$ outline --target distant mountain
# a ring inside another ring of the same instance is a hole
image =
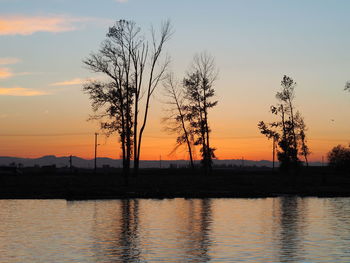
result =
[[[0,157],[0,166],[7,166],[14,163],[17,164],[21,164],[25,167],[41,166],[52,165],[56,165],[56,167],[65,167],[70,165],[70,157],[57,157],[53,155],[44,156],[39,158],[28,158],[6,157]],[[83,168],[94,168],[94,159],[84,159],[76,156],[72,156],[72,165],[76,167]],[[109,158],[97,158],[97,163],[98,167],[102,167],[102,165],[108,165],[112,167],[121,167],[123,161]]]
[[[41,166],[52,165],[56,165],[56,167],[64,167],[69,166],[69,161],[70,157],[57,157],[53,155],[49,155],[38,158],[28,158],[6,157],[0,157],[0,166],[8,166],[12,164],[21,164],[25,167]],[[272,167],[272,162],[265,160],[255,161],[251,160],[231,159],[225,159],[223,160],[214,160],[214,165],[225,167],[236,166],[246,166],[253,167],[251,166],[262,167]],[[140,162],[140,168],[167,168],[171,166],[174,167],[183,167],[187,166],[189,162],[186,160],[145,160]],[[84,159],[79,157],[73,156],[72,161],[73,166],[81,168],[94,168],[94,159]],[[97,166],[100,167],[107,165],[111,167],[122,167],[122,160],[118,159],[114,159],[103,157],[99,157],[101,158],[97,158]],[[313,166],[320,166],[323,165],[319,162],[311,162],[310,165]]]

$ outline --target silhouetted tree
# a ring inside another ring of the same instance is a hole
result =
[[[308,166],[308,157],[311,153],[307,144],[307,140],[306,135],[307,128],[305,122],[304,123],[304,118],[300,116],[299,111],[297,116],[297,127],[299,132],[298,133],[298,137],[300,141],[300,150],[299,155],[303,156],[305,160],[306,165]]]
[[[329,166],[333,167],[337,169],[344,170],[350,170],[350,144],[347,148],[341,145],[338,145],[332,149],[328,154],[327,156],[329,164]]]
[[[347,82],[344,88],[344,90],[346,90],[350,92],[350,82]]]
[[[129,48],[127,48],[128,44],[131,40],[133,32],[137,32],[135,25],[124,20],[119,20],[114,26],[110,27],[105,40],[101,45],[100,49],[97,53],[93,53],[82,62],[92,71],[98,73],[103,73],[108,77],[106,81],[100,81],[92,80],[87,82],[84,86],[84,91],[89,94],[93,109],[95,114],[92,118],[101,120],[101,128],[108,135],[118,132],[120,138],[122,153],[124,175],[127,180],[130,168],[130,161],[132,153],[132,136],[133,118],[132,107],[133,103],[134,85],[130,70],[132,61],[131,61]]]
[[[176,83],[172,74],[169,74],[163,84],[165,91],[166,95],[169,99],[166,103],[171,107],[167,109],[167,116],[163,120],[166,124],[166,130],[173,134],[177,134],[176,142],[176,146],[173,151],[174,152],[179,147],[184,144],[186,144],[187,149],[189,156],[191,168],[194,169],[193,154],[193,150],[194,136],[192,127],[191,127],[187,117],[189,113],[187,110],[183,87]]]
[[[218,101],[211,101],[211,100],[215,93],[213,86],[217,76],[217,71],[214,62],[214,58],[206,53],[202,53],[195,56],[193,62],[191,69],[187,74],[183,81],[183,84],[185,92],[185,97],[188,102],[184,108],[187,113],[188,111],[187,118],[189,121],[195,137],[194,145],[201,145],[202,164],[207,174],[211,170],[212,166],[212,158],[216,158],[214,153],[215,149],[210,146],[210,133],[211,131],[209,126],[208,115],[209,110],[217,105]]]
[[[262,121],[258,123],[258,127],[261,133],[268,137],[269,139],[274,138],[278,143],[279,149],[277,153],[277,156],[280,163],[280,168],[283,169],[295,168],[300,165],[300,160],[298,158],[298,153],[304,156],[306,163],[308,164],[307,156],[310,154],[306,139],[306,126],[304,120],[299,112],[295,110],[293,103],[295,97],[295,93],[294,91],[296,84],[293,79],[287,76],[284,76],[281,82],[281,86],[282,90],[275,95],[279,103],[275,106],[271,106],[270,110],[272,114],[278,116],[279,120],[267,124]]]
[[[163,78],[170,60],[168,56],[162,64],[159,64],[160,57],[162,53],[164,45],[170,38],[172,34],[172,31],[170,21],[167,21],[161,25],[159,40],[157,40],[156,34],[153,28],[151,30],[151,40],[150,49],[148,42],[143,42],[142,51],[134,52],[133,58],[135,71],[134,76],[136,84],[134,116],[134,165],[135,177],[138,173],[141,150],[142,136],[146,126],[151,98],[159,83]],[[146,92],[145,105],[143,116],[143,119],[140,130],[137,129],[138,125],[139,103],[142,92]],[[146,82],[145,89],[142,89],[143,85],[143,82]],[[146,81],[143,81],[147,72]],[[144,71],[147,67],[148,71]]]
[[[151,29],[151,37],[150,44],[144,35],[141,34],[141,30],[134,22],[130,21],[120,20],[116,24],[109,28],[106,39],[102,44],[100,50],[95,54],[91,54],[88,58],[83,61],[86,66],[93,71],[99,73],[103,73],[109,80],[105,82],[99,81],[90,81],[84,86],[84,90],[90,95],[93,109],[96,113],[92,118],[99,119],[103,119],[107,117],[108,121],[102,121],[101,128],[107,131],[107,135],[118,131],[120,137],[123,159],[123,166],[126,177],[128,176],[130,168],[130,161],[133,153],[134,161],[135,175],[138,171],[142,136],[146,126],[151,97],[163,76],[169,61],[168,57],[163,64],[159,64],[160,57],[165,43],[171,37],[171,28],[169,20],[161,25],[159,40],[156,36],[155,30]],[[138,128],[140,109],[140,103],[142,95],[145,100],[143,111],[143,120],[140,130]]]

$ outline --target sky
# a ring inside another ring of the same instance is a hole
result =
[[[165,19],[170,19],[174,32],[164,51],[171,56],[171,70],[179,80],[188,72],[194,54],[204,51],[210,53],[215,59],[219,74],[214,86],[219,104],[209,112],[209,120],[212,131],[212,143],[219,159],[232,159],[271,160],[272,143],[259,133],[257,123],[261,120],[272,121],[273,117],[269,112],[270,105],[276,104],[275,94],[280,88],[280,81],[285,74],[297,81],[295,105],[304,117],[308,128],[307,135],[311,153],[310,160],[319,161],[334,146],[340,144],[347,145],[350,141],[350,93],[344,90],[344,85],[350,78],[350,37],[349,33],[350,17],[348,13],[350,2],[346,0],[221,0],[216,1],[200,0],[99,0],[0,0],[0,156],[28,157],[32,158],[48,155],[64,156],[73,155],[85,158],[94,158],[94,133],[99,132],[98,156],[119,158],[121,153],[117,136],[105,137],[99,130],[99,122],[87,121],[92,112],[88,96],[82,92],[82,85],[86,79],[97,77],[81,63],[92,52],[96,52],[104,39],[109,26],[119,19],[134,20],[147,34],[153,24],[156,29]],[[176,135],[167,134],[161,121],[167,108],[161,84],[152,99],[149,119],[142,144],[141,159],[187,159],[186,151],[181,149],[171,155]]]

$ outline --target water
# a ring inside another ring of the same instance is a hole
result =
[[[331,198],[327,199],[309,198],[283,197],[262,199],[219,199],[125,200],[70,202],[62,200],[0,200],[0,262],[156,262],[350,262],[350,198]]]

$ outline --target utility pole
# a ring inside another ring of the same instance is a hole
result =
[[[275,168],[275,147],[276,149],[275,144],[275,136],[273,136],[273,148],[272,153],[273,167],[272,169],[274,170]]]
[[[95,148],[94,154],[95,152],[94,157],[94,172],[96,175],[97,165],[97,144],[98,146],[97,141],[97,139],[98,133],[95,133],[95,145],[94,150]]]
[[[162,163],[161,154],[160,156],[159,163],[159,167],[162,168]]]
[[[73,167],[72,162],[72,155],[70,155],[69,160],[70,169],[71,171]]]

